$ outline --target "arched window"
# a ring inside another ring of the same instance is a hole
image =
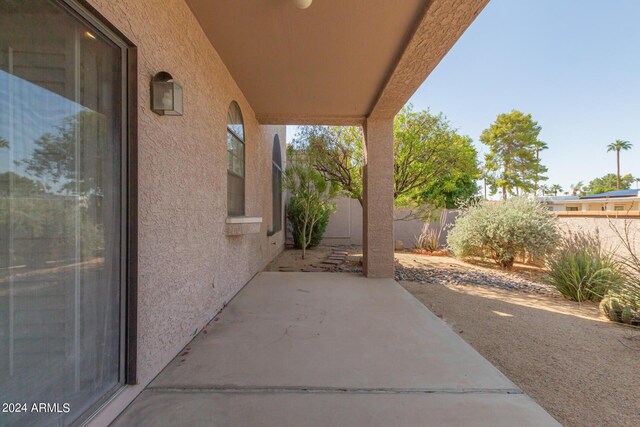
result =
[[[272,233],[279,232],[282,228],[283,217],[282,219],[282,162],[280,141],[278,135],[276,135],[273,142],[272,159],[272,204],[273,224]]]
[[[241,216],[245,215],[245,159],[244,128],[242,114],[239,106],[234,100],[230,105],[228,112],[227,137],[227,207],[229,216]]]

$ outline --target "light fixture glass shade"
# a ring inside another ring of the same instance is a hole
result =
[[[153,111],[160,115],[166,115],[181,116],[183,113],[183,91],[181,86],[175,82],[169,73],[161,72],[154,76],[151,87],[152,92],[151,101]]]
[[[313,0],[293,0],[293,1],[297,8],[302,9],[307,9],[311,4]]]

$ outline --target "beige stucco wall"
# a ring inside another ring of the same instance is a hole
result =
[[[331,216],[321,244],[328,245],[362,245],[363,240],[362,237],[363,224],[362,217],[362,208],[358,200],[345,197],[339,197],[334,200],[336,206],[336,210]],[[415,219],[407,220],[400,220],[406,217],[406,211],[396,210],[394,215],[396,219],[394,222],[394,240],[401,240],[406,248],[414,248],[416,237],[421,234],[424,225],[423,221]],[[455,210],[450,210],[447,214],[446,224],[452,224],[457,214]],[[448,229],[444,229],[441,234],[440,241],[441,245],[446,245],[446,238]],[[436,222],[428,224],[430,228],[437,229],[439,225]]]
[[[598,232],[601,240],[605,248],[613,251],[620,256],[624,256],[628,255],[625,249],[621,246],[619,238],[614,230],[617,229],[620,233],[624,233],[625,223],[626,221],[629,225],[631,239],[636,249],[640,255],[640,218],[629,218],[625,219],[621,218],[591,217],[559,217],[559,226],[561,230],[580,231],[590,233],[594,233]]]
[[[267,238],[267,231],[271,226],[271,157],[274,134],[278,134],[285,154],[285,126],[259,126],[250,106],[183,0],[88,0],[94,7],[138,47],[139,148],[139,213],[138,386],[128,387],[94,420],[94,425],[104,425],[120,411],[241,288],[256,273],[283,248],[283,231]],[[224,235],[226,212],[226,130],[227,110],[232,99],[239,103],[244,116],[246,149],[246,215],[264,217],[260,233],[233,237]],[[180,117],[160,117],[149,110],[149,84],[151,76],[160,71],[169,71],[184,89],[184,115]]]

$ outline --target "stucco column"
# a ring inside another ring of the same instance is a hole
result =
[[[393,141],[393,118],[385,119],[367,120],[363,126],[364,131],[365,164],[363,174],[363,272],[367,277],[390,278],[394,276],[394,206]]]

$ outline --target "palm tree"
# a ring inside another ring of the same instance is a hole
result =
[[[570,186],[572,193],[573,196],[577,196],[578,194],[578,193],[582,191],[584,187],[584,185],[582,181],[580,181],[575,184],[571,184]]]
[[[562,187],[558,184],[553,184],[549,189],[550,192],[554,193],[554,196],[557,196],[558,194],[558,192],[562,192]]]
[[[621,140],[616,140],[615,142],[608,145],[607,148],[607,152],[615,151],[617,156],[617,190],[621,189],[620,188],[620,150],[627,150],[631,149],[633,145],[629,141]]]
[[[542,196],[544,196],[551,192],[549,187],[546,185],[541,185],[539,188],[542,194]]]

